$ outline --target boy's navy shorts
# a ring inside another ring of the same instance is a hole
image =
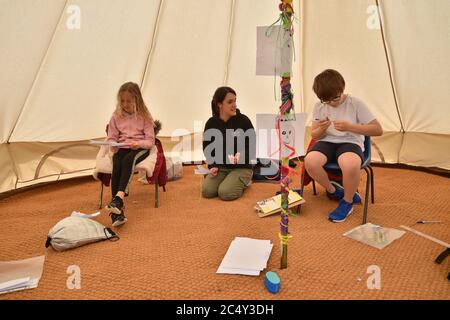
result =
[[[361,163],[365,162],[364,161],[364,156],[362,150],[358,145],[351,143],[334,143],[322,141],[317,141],[319,142],[315,143],[308,153],[312,151],[316,151],[324,154],[327,158],[327,163],[337,163],[337,160],[340,155],[347,152],[352,152],[357,154],[361,159]]]

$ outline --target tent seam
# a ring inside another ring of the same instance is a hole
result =
[[[160,0],[159,6],[158,7],[158,11],[152,36],[150,48],[147,58],[146,64],[143,73],[141,81],[141,91],[143,87],[147,78],[147,74],[150,73],[148,68],[151,68],[151,64],[155,47],[159,28],[160,20],[162,13],[164,4],[164,0]]]
[[[232,0],[231,5],[231,14],[229,23],[228,36],[228,40],[227,53],[225,63],[225,70],[224,74],[223,85],[227,85],[228,84],[229,74],[229,67],[231,58],[232,48],[232,39],[234,31],[235,18],[235,14],[236,0]]]
[[[305,89],[304,74],[304,70],[303,66],[305,65],[304,62],[304,43],[305,35],[304,28],[306,24],[304,22],[305,15],[304,14],[305,7],[305,3],[304,1],[300,1],[300,33],[299,42],[300,40],[299,46],[301,58],[299,62],[300,76],[299,76],[301,84],[300,102],[301,104],[301,112],[306,112],[304,96]]]
[[[400,132],[404,133],[405,131],[401,114],[400,109],[397,92],[395,85],[395,81],[391,62],[390,51],[387,43],[387,39],[385,35],[385,29],[383,25],[383,17],[382,13],[380,0],[375,0],[378,12],[378,14],[383,45],[386,57],[386,59],[390,81],[397,113],[401,128],[400,127]]]

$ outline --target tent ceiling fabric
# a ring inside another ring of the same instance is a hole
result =
[[[143,94],[152,112],[164,124],[160,135],[167,136],[202,131],[205,122],[211,115],[210,102],[215,89],[222,85],[229,85],[237,90],[238,107],[254,121],[256,113],[274,113],[280,103],[275,100],[274,90],[275,80],[277,89],[279,78],[256,76],[256,26],[271,25],[277,18],[277,1],[271,0],[208,0],[184,1],[164,0],[157,33],[155,48],[150,64],[147,69],[143,89]],[[299,87],[300,72],[294,72],[293,86]],[[300,94],[295,96],[294,104],[300,106]],[[294,70],[299,70],[299,58],[294,65]],[[200,16],[204,9],[208,7],[208,14]],[[229,59],[226,55],[231,44],[231,51]],[[225,74],[228,74],[228,81],[224,83]],[[256,10],[262,10],[257,14],[250,14]],[[296,51],[299,55],[298,40]],[[230,36],[230,24],[232,32]]]
[[[325,69],[332,68],[340,71],[346,80],[346,91],[364,100],[377,118],[382,124],[384,130],[396,132],[400,131],[400,124],[397,113],[390,83],[385,54],[383,47],[381,34],[379,29],[368,29],[367,24],[368,17],[367,10],[375,1],[363,0],[315,0],[304,2],[303,16],[304,32],[303,47],[304,89],[306,110],[310,115],[317,98],[312,91],[313,80],[316,75]]]
[[[262,76],[255,76],[256,70],[256,47],[257,43],[255,38],[256,26],[267,26],[273,23],[277,18],[276,6],[277,2],[270,0],[252,0],[244,1],[240,0],[236,2],[235,17],[232,52],[230,61],[229,76],[229,84],[238,90],[238,105],[242,108],[243,112],[247,114],[255,126],[257,113],[274,113],[278,110],[280,103],[279,83],[280,77]],[[295,43],[295,59],[293,63],[293,73],[291,81],[294,95],[294,104],[297,112],[301,112],[303,108],[301,104],[300,67],[301,56],[300,47],[300,23],[294,25],[296,38]],[[261,6],[268,9],[256,14],[248,14]],[[299,1],[294,1],[295,9],[299,13]],[[277,100],[275,100],[275,91],[276,95]]]
[[[0,177],[3,177],[0,180],[0,193],[6,191],[15,189],[15,184],[17,179],[14,170],[14,163],[11,158],[8,149],[8,145],[4,144],[0,144]]]
[[[1,116],[0,121],[0,143],[5,143],[12,132],[34,81],[42,61],[64,8],[65,0],[52,0],[52,5],[48,6],[48,0],[19,1],[0,0],[0,39],[1,43],[0,50],[0,86],[1,90],[0,101]],[[34,32],[39,29],[39,33]]]
[[[231,0],[225,0],[168,1],[164,0],[157,34],[155,48],[151,62],[146,72],[146,79],[142,91],[144,96],[154,117],[162,121],[163,127],[161,134],[168,136],[178,129],[193,130],[193,124],[195,120],[200,121],[208,117],[210,113],[210,101],[213,90],[222,84],[226,61],[229,23],[231,11]]]
[[[395,0],[382,0],[381,5],[386,27],[386,34],[390,49],[394,70],[395,84],[398,92],[401,114],[404,121],[405,131],[410,132],[419,132],[439,134],[450,134],[450,108],[448,104],[449,99],[450,65],[449,61],[450,51],[450,0],[430,0],[426,1],[418,0],[399,1]]]
[[[0,66],[2,71],[0,75],[0,155],[1,193],[33,182],[39,169],[38,182],[62,175],[85,175],[95,164],[95,148],[77,146],[91,139],[104,136],[105,126],[115,107],[115,96],[120,85],[128,80],[141,84],[144,97],[154,117],[162,121],[164,141],[169,141],[171,135],[191,137],[193,131],[200,132],[211,113],[210,102],[215,88],[224,84],[235,88],[238,94],[238,105],[254,122],[258,113],[275,113],[279,106],[278,77],[255,77],[256,51],[256,26],[271,25],[278,17],[277,0],[22,0],[0,0]],[[376,0],[293,0],[301,19],[295,25],[296,48],[293,75],[294,102],[297,110],[310,113],[316,100],[311,88],[315,75],[328,67],[342,72],[347,82],[347,91],[365,101],[380,121],[386,133],[383,137],[374,139],[378,149],[374,154],[374,161],[450,169],[450,109],[447,105],[447,86],[450,81],[450,0],[380,0],[383,26],[389,60],[386,56],[381,30],[373,23]],[[201,159],[201,144],[193,144],[195,149],[182,152],[189,161]],[[80,29],[68,28],[74,5],[80,12]],[[392,67],[393,81],[399,107],[397,111],[388,65]]]
[[[54,37],[50,44],[38,75],[12,136],[10,142],[26,142],[37,141],[46,142],[82,140],[103,135],[105,126],[114,109],[117,89],[125,81],[141,82],[146,63],[158,5],[158,1],[133,1],[133,5],[126,1],[94,0],[68,1],[67,8],[74,2],[81,10],[81,26],[80,30],[67,28],[66,21],[70,16],[64,11]]]

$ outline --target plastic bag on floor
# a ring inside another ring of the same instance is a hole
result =
[[[183,168],[182,159],[177,157],[166,157],[166,159],[167,177],[168,181],[176,180],[181,178],[183,173]]]
[[[54,227],[50,229],[45,246],[49,248],[50,244],[56,251],[62,251],[81,246],[86,244],[104,240],[117,240],[120,238],[112,230],[93,220],[87,218],[75,217],[67,217],[57,223]]]
[[[366,224],[359,226],[345,233],[344,232],[344,236],[358,241],[373,247],[380,249],[384,248],[394,241],[398,239],[405,234],[405,231],[401,231],[396,229],[386,228],[376,225],[369,223]]]

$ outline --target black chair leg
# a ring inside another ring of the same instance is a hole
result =
[[[101,188],[99,200],[99,205],[98,209],[100,210],[102,209],[102,205],[103,191],[103,183],[104,182],[100,181]]]
[[[163,192],[166,192],[166,188],[167,187],[163,186]]]
[[[449,256],[450,256],[450,248],[448,248],[445,250],[436,258],[435,263],[440,264]]]
[[[312,180],[313,188],[313,194],[316,195],[317,195],[316,189],[315,180]]]
[[[363,223],[364,224],[368,223],[367,222],[368,204],[370,189],[370,180],[371,182],[370,171],[366,168],[364,168],[364,172],[365,171],[367,176],[366,183],[366,187],[364,204]]]
[[[448,248],[445,250],[436,258],[435,263],[440,264],[449,256],[450,256],[450,248]],[[447,279],[450,280],[450,271],[447,276]]]
[[[155,208],[158,208],[158,190],[159,188],[158,181],[156,178],[155,185]]]
[[[301,195],[303,198],[304,192],[304,173],[301,177],[301,184],[300,189]],[[300,214],[301,210],[301,205],[299,205],[298,207],[297,205],[296,212],[298,214]]]
[[[374,175],[373,168],[369,165],[368,167],[370,171],[371,183],[371,201],[373,205],[374,203]]]

